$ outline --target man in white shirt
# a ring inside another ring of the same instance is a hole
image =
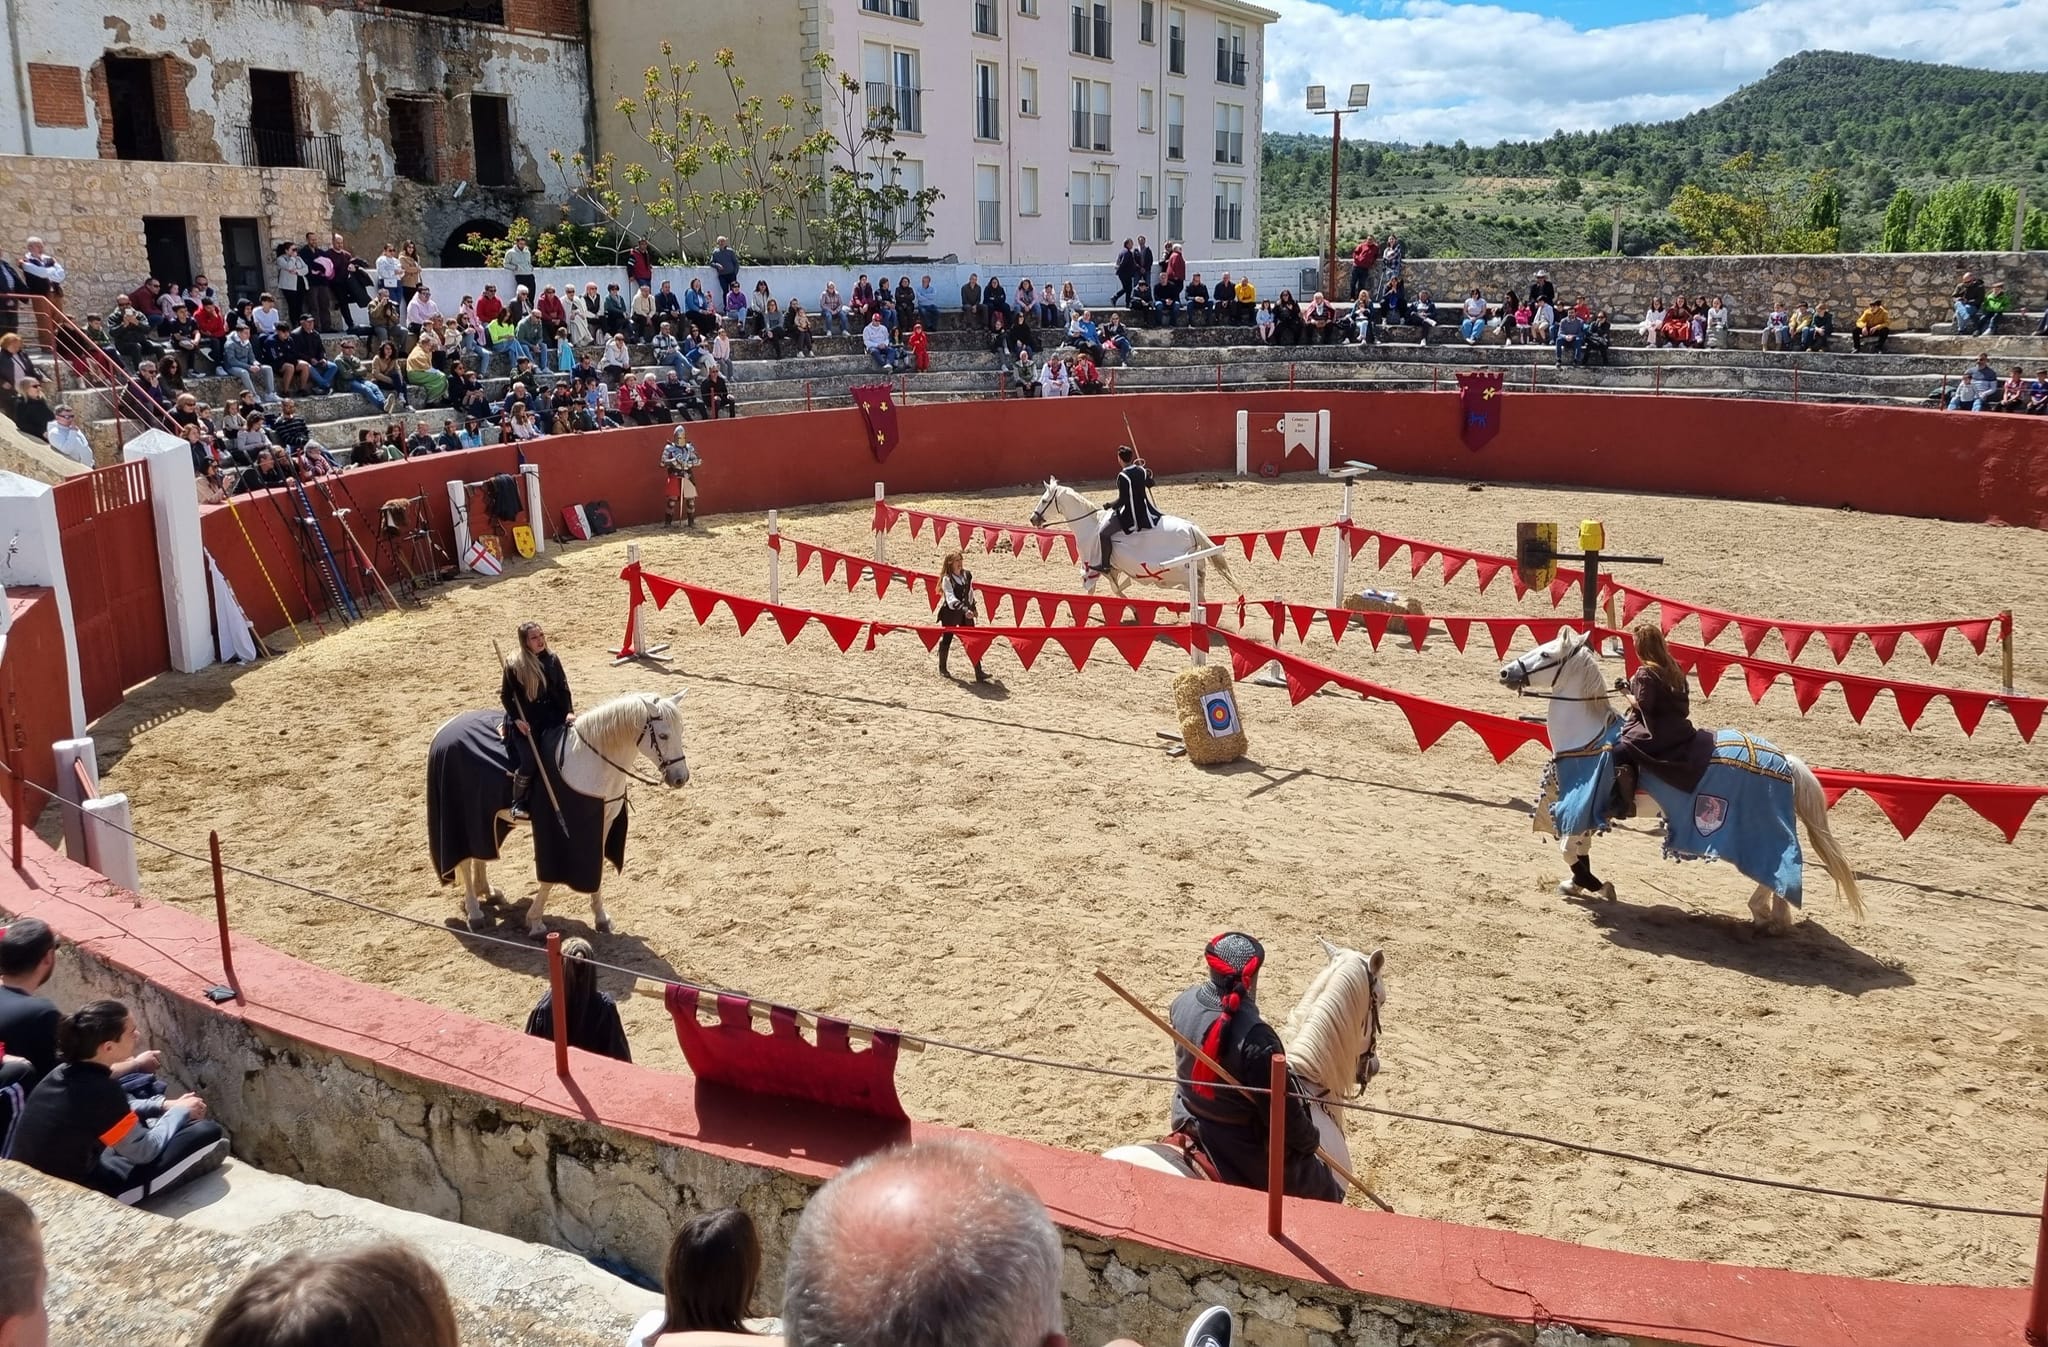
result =
[[[52,448],[89,468],[97,466],[93,452],[85,434],[78,426],[75,411],[67,405],[57,408],[54,420],[45,432],[45,438]]]
[[[430,289],[422,285],[418,290],[411,301],[407,306],[405,315],[408,326],[416,332],[441,314],[438,304],[432,299]]]
[[[375,268],[379,289],[386,292],[394,304],[400,302],[402,294],[401,284],[402,267],[395,245],[387,243],[375,264]]]
[[[878,310],[871,317],[867,327],[863,329],[862,336],[864,347],[876,365],[889,372],[894,372],[896,356],[888,331]]]
[[[1062,358],[1058,354],[1049,356],[1040,374],[1040,396],[1045,397],[1066,397],[1070,390],[1070,382]]]
[[[258,307],[251,311],[251,317],[259,336],[275,337],[278,331],[282,315],[273,296],[266,292],[261,297]]]
[[[31,236],[27,240],[27,250],[22,259],[21,270],[30,293],[48,294],[62,285],[65,279],[65,268],[46,250],[42,238]]]

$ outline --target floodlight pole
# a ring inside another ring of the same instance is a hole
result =
[[[1347,98],[1347,107],[1308,108],[1317,115],[1329,115],[1332,119],[1332,135],[1327,244],[1324,293],[1333,303],[1338,293],[1337,280],[1337,251],[1338,187],[1340,168],[1341,122],[1345,112],[1364,112],[1366,104],[1362,97],[1353,104]],[[1351,85],[1353,94],[1367,86]]]

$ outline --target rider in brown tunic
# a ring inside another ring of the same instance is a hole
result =
[[[1713,754],[1713,735],[1696,730],[1689,718],[1689,688],[1685,672],[1676,664],[1656,623],[1639,623],[1630,631],[1641,666],[1621,687],[1631,702],[1615,751],[1616,773],[1612,814],[1618,818],[1632,817],[1639,771],[1646,768],[1671,786],[1689,794],[1696,790]]]

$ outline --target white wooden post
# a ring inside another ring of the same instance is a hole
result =
[[[472,540],[468,516],[466,483],[458,478],[445,483],[451,511],[455,546],[455,558],[460,571],[468,572],[474,569],[468,558]]]
[[[1327,408],[1317,412],[1317,441],[1316,450],[1318,473],[1327,476],[1330,470],[1331,413]]]
[[[878,527],[874,530],[873,558],[877,563],[886,564],[888,560],[887,551],[887,534],[885,529]],[[885,502],[885,483],[877,481],[874,488],[875,500],[878,506]]]
[[[1189,616],[1191,635],[1189,651],[1192,666],[1199,668],[1206,664],[1206,653],[1204,647],[1202,633],[1196,630],[1205,619],[1205,608],[1203,600],[1202,571],[1205,561],[1199,559],[1186,562],[1186,579],[1190,597]]]
[[[545,553],[548,533],[544,517],[544,509],[541,491],[539,465],[528,463],[520,467],[519,471],[525,486],[526,511],[536,557]]]
[[[66,856],[82,864],[89,864],[82,807],[84,800],[73,764],[81,762],[96,791],[99,779],[94,741],[88,737],[57,740],[53,745],[53,758],[57,779],[57,793],[67,806],[60,809]]]
[[[1243,477],[1248,471],[1249,433],[1249,413],[1245,410],[1239,410],[1236,415],[1236,474]]]
[[[780,594],[780,563],[781,557],[778,512],[771,509],[767,515],[767,524],[770,543],[770,560],[768,585],[770,604],[779,604]]]
[[[1340,515],[1337,541],[1332,553],[1333,585],[1331,607],[1339,607],[1343,604],[1350,551],[1348,543],[1348,527],[1352,521],[1353,499],[1353,478],[1348,476],[1343,479],[1343,502]]]
[[[86,850],[90,867],[130,892],[139,892],[141,887],[132,830],[132,813],[127,795],[115,793],[84,802]]]
[[[649,646],[646,637],[646,603],[633,607],[630,618],[630,633],[625,647],[615,654],[611,662],[615,666],[634,660],[651,660],[660,663],[667,663],[668,644]],[[626,554],[628,567],[637,568],[640,564],[640,551],[638,543],[628,543]]]

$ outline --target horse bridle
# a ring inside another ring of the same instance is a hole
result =
[[[1049,495],[1046,503],[1029,517],[1032,527],[1043,527],[1047,511],[1053,507],[1053,500]],[[1082,515],[1069,518],[1061,518],[1060,523],[1068,526],[1100,513],[1102,506],[1095,506]]]
[[[637,749],[644,740],[650,744],[659,769],[665,773],[669,767],[678,764],[687,765],[686,753],[679,753],[671,758],[663,752],[659,739],[653,737],[653,726],[660,713],[650,710],[642,727],[634,742]],[[588,739],[579,727],[575,727],[578,739],[606,764],[630,779],[655,787],[664,787],[666,783],[646,777],[632,768],[617,763]]]
[[[1605,692],[1596,696],[1571,696],[1550,692],[1535,691],[1526,686],[1531,675],[1553,669],[1560,669],[1589,647],[1580,644],[1569,652],[1560,654],[1554,659],[1537,665],[1531,668],[1522,668],[1522,660],[1512,661],[1508,667],[1519,671],[1522,682],[1510,686],[1517,696],[1541,700],[1587,703],[1609,701]]]

